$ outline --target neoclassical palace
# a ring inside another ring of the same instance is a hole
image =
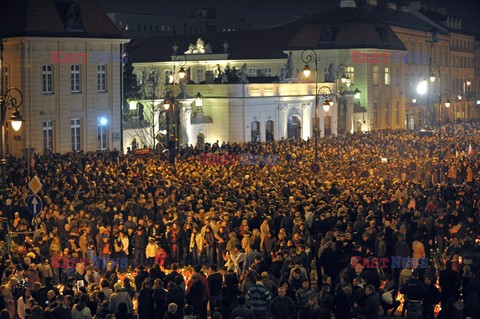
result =
[[[388,128],[417,128],[425,122],[427,116],[438,116],[439,103],[432,102],[429,111],[426,106],[426,96],[419,96],[416,89],[418,83],[429,76],[429,58],[437,67],[439,80],[430,87],[431,101],[438,101],[438,97],[445,88],[455,93],[465,87],[466,77],[474,76],[474,37],[461,30],[460,20],[436,13],[435,19],[416,2],[400,8],[392,4],[380,8],[374,0],[361,5],[352,0],[342,0],[338,8],[279,26],[268,30],[159,37],[134,41],[127,47],[140,85],[147,85],[147,79],[154,77],[160,84],[155,101],[151,105],[157,107],[160,115],[164,96],[161,91],[176,86],[177,119],[181,128],[178,133],[181,144],[195,144],[200,141],[215,142],[235,142],[276,140],[284,138],[312,138],[315,113],[315,98],[317,95],[320,136],[336,135],[338,131],[354,132]],[[462,109],[466,117],[476,116],[473,106],[474,97],[470,91],[469,107],[464,105],[464,101],[455,101],[459,106],[442,112],[444,118],[461,117]],[[124,147],[131,147],[132,140],[140,142],[134,129],[125,129]],[[159,120],[155,131],[164,132],[163,122]],[[187,74],[181,79],[178,72],[183,68]],[[307,64],[310,71],[308,78],[303,71]],[[204,98],[197,103],[199,95]]]

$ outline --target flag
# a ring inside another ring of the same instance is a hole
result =
[[[474,153],[471,143],[469,143],[468,154],[470,155],[474,155]]]

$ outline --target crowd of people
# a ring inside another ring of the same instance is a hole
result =
[[[438,135],[422,136],[417,132],[401,130],[369,132],[319,140],[319,170],[312,171],[314,144],[312,140],[235,144],[207,144],[203,147],[181,147],[174,170],[166,155],[142,159],[113,152],[70,153],[36,156],[30,169],[25,160],[9,158],[7,165],[8,188],[0,193],[2,260],[0,264],[0,319],[128,319],[198,318],[249,319],[377,318],[382,315],[403,315],[416,319],[480,318],[480,250],[478,245],[480,213],[480,122],[464,125],[445,125],[441,142]],[[234,155],[245,153],[264,156],[278,155],[278,165],[203,165],[201,158],[203,153]],[[39,194],[45,209],[36,219],[30,215],[25,204],[31,172],[44,184]],[[408,260],[401,266],[393,260]]]

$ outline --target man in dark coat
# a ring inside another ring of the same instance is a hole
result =
[[[234,319],[238,317],[240,317],[244,319],[255,319],[255,315],[254,315],[253,311],[246,307],[245,303],[246,303],[245,297],[243,296],[239,296],[237,300],[238,306],[232,312],[229,319]]]
[[[452,263],[450,260],[446,262],[446,269],[440,272],[439,277],[439,282],[441,289],[442,308],[446,307],[449,297],[454,297],[456,301],[458,297],[460,282],[460,278],[457,272],[452,269]]]
[[[375,289],[373,285],[367,285],[365,289],[365,293],[367,297],[364,303],[363,307],[359,307],[355,302],[354,307],[358,309],[358,313],[365,315],[365,319],[378,319],[378,315],[380,306],[380,299],[378,295],[375,291]]]

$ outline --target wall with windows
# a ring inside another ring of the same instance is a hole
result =
[[[52,51],[60,51],[70,56],[74,53],[87,53],[98,51],[111,54],[120,52],[120,45],[125,40],[117,40],[34,38],[11,38],[5,45],[4,57],[9,69],[8,78],[10,85],[17,87],[23,92],[24,100],[20,110],[25,120],[21,130],[17,133],[9,132],[9,142],[12,154],[18,156],[22,155],[22,149],[33,147],[36,153],[44,154],[49,153],[79,151],[94,151],[98,149],[109,149],[120,148],[120,114],[121,110],[120,81],[121,67],[120,63],[98,63],[94,61],[79,59],[78,63],[62,63],[52,60]],[[98,123],[100,118],[108,119],[102,130],[102,144],[98,143]]]

